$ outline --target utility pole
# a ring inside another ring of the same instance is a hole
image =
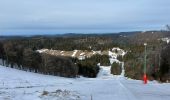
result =
[[[159,59],[159,65],[158,65],[160,69],[160,59],[161,61],[160,52],[158,57],[159,57],[158,61]]]
[[[92,95],[91,93],[91,100],[93,100]]]
[[[144,84],[147,84],[147,80],[146,69],[146,59],[147,55],[146,54],[146,49],[147,43],[144,43],[145,48],[145,52],[144,56],[145,54],[144,59],[144,73],[143,78]]]

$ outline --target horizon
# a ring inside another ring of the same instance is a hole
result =
[[[52,36],[57,35],[55,36],[60,35],[62,35],[60,36],[65,35],[71,34],[78,35],[80,34],[85,35],[95,35],[93,34],[99,35],[116,34],[128,33],[139,32],[150,32],[163,31],[167,31],[165,30],[147,30],[143,31],[139,30],[135,30],[133,31],[122,31],[118,32],[120,31],[116,32],[72,32],[58,33],[35,33],[21,34],[0,34],[0,36],[8,37],[9,35],[9,37],[12,36],[12,37],[15,36],[13,37],[18,36],[25,37],[40,36]]]
[[[127,30],[123,31],[76,31],[78,30],[74,31],[66,31],[50,30],[46,31],[48,30],[43,31],[45,30],[37,30],[39,31],[35,30],[36,31],[30,30],[16,30],[18,31],[14,30],[7,30],[3,32],[1,30],[0,35],[1,36],[27,36],[42,35],[58,35],[73,34],[117,34],[122,33],[126,32],[124,33],[133,32],[139,32],[154,31],[163,31],[161,30],[167,31],[164,29],[156,29],[158,30],[154,29],[156,30],[152,29],[147,29],[149,30],[129,30],[125,31]]]

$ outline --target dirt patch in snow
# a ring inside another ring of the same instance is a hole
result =
[[[43,91],[40,97],[42,100],[81,100],[80,95],[79,97],[80,93],[79,95],[78,93],[74,91],[62,90],[58,89],[58,90],[51,92],[47,91]]]

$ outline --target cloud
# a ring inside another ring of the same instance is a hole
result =
[[[35,30],[48,30],[46,31],[53,30],[80,30],[84,31],[91,30],[96,30],[109,31],[107,30],[116,31],[128,30],[130,31],[134,29],[138,29],[142,30],[150,28],[151,29],[155,29],[159,28],[163,25],[170,23],[170,12],[168,12],[170,9],[170,1],[168,0],[164,1],[160,0],[122,0],[69,0],[11,0],[0,0],[0,32],[4,33],[8,30],[30,30],[31,32]]]

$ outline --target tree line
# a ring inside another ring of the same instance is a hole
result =
[[[160,43],[156,42],[157,43],[149,43],[147,47],[147,54],[146,63],[147,75],[150,81],[151,80],[157,80],[163,82],[167,81],[168,79],[170,82],[170,54],[169,56],[170,48],[170,44],[168,44],[161,42]],[[140,45],[133,45],[130,50],[132,50],[126,54],[123,59],[125,62],[125,74],[126,76],[134,79],[138,79],[142,80],[144,71],[144,46]]]
[[[36,51],[37,50],[33,48],[28,46],[23,45],[20,40],[9,40],[7,41],[1,41],[0,44],[0,59],[2,59],[2,64],[5,66],[13,68],[17,68],[23,70],[38,73],[52,75],[67,77],[76,77],[80,75],[87,77],[96,77],[99,70],[99,66],[96,65],[99,63],[101,63],[101,65],[108,65],[110,64],[109,60],[109,56],[105,55],[95,55],[90,58],[86,58],[85,60],[79,60],[76,58],[67,57],[59,56],[55,56],[43,53],[40,53]]]

